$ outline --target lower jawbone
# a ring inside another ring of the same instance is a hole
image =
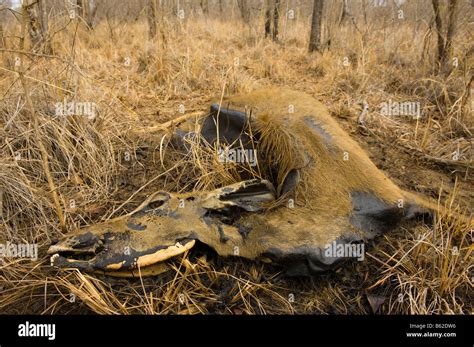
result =
[[[181,255],[191,249],[195,245],[195,240],[186,239],[173,243],[163,242],[163,245],[158,242],[140,242],[140,238],[136,231],[130,230],[127,226],[131,217],[125,216],[111,221],[94,225],[84,230],[79,230],[55,244],[51,245],[47,252],[51,257],[51,265],[57,267],[65,269],[75,269],[121,277],[135,277],[140,275],[155,275],[168,269],[165,263],[168,259]],[[112,232],[112,226],[121,231]],[[145,231],[151,234],[152,230]]]
[[[195,240],[187,239],[169,246],[156,246],[144,251],[137,251],[132,248],[125,247],[122,253],[110,253],[105,246],[101,249],[97,247],[79,250],[69,249],[62,246],[51,246],[48,252],[51,256],[51,265],[65,269],[76,269],[85,271],[105,274],[118,277],[127,277],[148,276],[156,275],[171,269],[166,263],[167,260],[178,256],[190,250],[195,244]]]

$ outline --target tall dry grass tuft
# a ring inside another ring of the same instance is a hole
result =
[[[69,95],[69,99],[61,99],[50,90],[40,86],[32,90],[36,111],[35,115],[40,125],[38,131],[49,157],[49,164],[69,227],[87,218],[86,214],[81,216],[82,220],[77,219],[87,205],[108,199],[116,187],[116,178],[120,170],[119,150],[127,147],[120,142],[119,133],[124,126],[112,120],[110,106],[97,102],[94,119],[80,115],[62,116],[56,113],[57,104],[62,104],[68,100],[88,100],[92,98],[77,94]],[[52,206],[48,200],[50,187],[45,184],[46,180],[41,162],[41,156],[37,139],[33,130],[30,116],[24,112],[25,103],[21,90],[11,90],[9,97],[10,102],[4,101],[4,107],[1,115],[3,127],[0,131],[3,141],[2,159],[4,163],[0,171],[0,180],[4,189],[4,209],[3,214],[5,225],[17,230],[14,237],[27,237],[21,230],[25,230],[24,222],[45,226],[29,232],[30,240],[40,241],[57,233],[57,225],[50,222],[52,215]]]
[[[376,262],[380,268],[379,280],[371,287],[386,285],[392,288],[388,298],[387,313],[418,314],[467,314],[472,312],[472,271],[474,265],[472,261],[472,224],[466,224],[448,213],[458,209],[448,206],[447,210],[440,209],[440,214],[432,227],[424,225],[415,227],[413,231],[404,230],[395,237],[390,237],[390,242],[386,242],[387,249],[370,256]]]

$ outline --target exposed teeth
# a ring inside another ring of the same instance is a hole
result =
[[[55,261],[58,257],[59,259],[59,254],[57,253],[55,254],[53,254],[50,258],[50,265],[53,266],[54,266]]]
[[[69,251],[69,249],[64,247],[65,246],[54,245],[52,246],[50,246],[47,252],[49,254],[54,254],[66,251]]]
[[[180,248],[184,246],[179,242],[178,241],[175,245],[175,247]]]

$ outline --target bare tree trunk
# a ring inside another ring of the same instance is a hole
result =
[[[269,0],[265,0],[265,38],[269,37],[271,34],[271,1]]]
[[[147,5],[147,16],[149,31],[149,39],[153,39],[156,35],[157,31],[156,22],[156,10],[155,1],[153,0],[148,0]]]
[[[203,14],[208,15],[209,13],[209,7],[208,0],[201,0],[201,2],[200,3]]]
[[[93,29],[93,19],[97,10],[97,5],[94,0],[76,0],[76,3],[78,11],[79,16],[83,19],[87,26],[89,30]]]
[[[76,5],[78,10],[79,16],[84,17],[84,11],[83,0],[76,0]],[[84,0],[86,1],[88,0]]]
[[[347,4],[347,0],[342,0],[341,12],[339,17],[338,24],[341,25],[348,16]]]
[[[90,11],[90,1],[88,0],[83,0],[83,6],[82,10],[83,14],[83,17],[87,24],[88,20]]]
[[[445,45],[444,50],[444,54],[440,63],[442,69],[444,74],[448,76],[451,71],[451,66],[450,62],[452,55],[452,40],[454,35],[457,11],[456,6],[457,8],[457,0],[449,0],[448,5],[448,10],[447,27]]]
[[[434,19],[436,27],[437,35],[437,61],[439,62],[441,61],[444,54],[444,45],[445,47],[443,32],[441,16],[440,12],[439,1],[437,0],[432,0],[432,4],[434,13]]]
[[[278,41],[279,26],[279,22],[280,0],[275,0],[274,4],[273,19],[273,41]]]
[[[364,23],[364,35],[367,35],[368,31],[368,22],[367,11],[367,7],[366,0],[362,0],[362,8]]]
[[[282,39],[285,39],[286,37],[287,28],[288,24],[289,14],[289,6],[290,0],[286,0],[286,6],[284,20],[284,25]],[[292,14],[292,19],[294,15],[295,14]]]
[[[89,29],[92,30],[94,25],[94,19],[97,11],[98,5],[94,0],[88,0],[89,6],[88,4],[88,8],[87,19],[86,18],[87,24]]]
[[[89,25],[90,19],[90,1],[88,0],[83,0],[83,2],[82,6],[83,6],[82,10],[83,14],[83,18],[86,24],[88,29],[91,29]]]
[[[312,16],[311,29],[309,47],[309,52],[320,51],[321,45],[321,31],[322,17],[322,13],[324,2],[324,0],[313,0],[313,11]]]
[[[4,33],[2,24],[0,22],[0,48],[3,48],[5,46],[4,41]]]
[[[237,3],[240,10],[241,16],[244,22],[244,23],[249,24],[250,18],[250,12],[247,0],[237,0]]]
[[[448,0],[447,14],[443,21],[441,14],[440,6],[438,0],[432,0],[434,15],[434,19],[436,27],[437,35],[437,72],[448,76],[452,69],[451,68],[450,61],[452,54],[452,40],[454,35],[458,0]],[[443,27],[446,26],[446,33],[444,33]]]
[[[27,28],[31,43],[33,51],[38,51],[42,40],[41,24],[39,20],[37,11],[35,10],[36,2],[30,0],[26,0],[23,4],[23,10],[26,16],[27,24]]]
[[[40,24],[41,35],[44,45],[44,52],[47,54],[52,54],[52,50],[51,41],[49,35],[48,14],[46,4],[44,0],[38,0],[37,4],[38,8],[38,16]]]
[[[48,32],[48,15],[47,8],[46,4],[44,0],[38,0],[39,17],[40,21],[41,29],[43,33]]]

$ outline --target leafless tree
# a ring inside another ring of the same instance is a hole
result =
[[[76,4],[78,11],[79,15],[82,17],[84,17],[84,6],[83,2],[84,0],[76,0]],[[85,0],[86,1],[88,0]]]
[[[44,49],[45,53],[50,54],[52,53],[52,49],[51,42],[49,35],[49,28],[48,13],[46,4],[44,0],[38,0],[37,4],[38,8],[38,15],[40,26],[41,35],[44,45]]]
[[[265,37],[269,37],[271,34],[271,1],[269,0],[265,0]]]
[[[455,30],[455,26],[457,11],[457,0],[448,0],[447,5],[447,12],[443,21],[439,0],[432,0],[433,11],[434,13],[434,18],[437,34],[437,54],[438,72],[441,72],[446,75],[450,74],[451,68],[450,62],[452,54],[452,42]]]
[[[340,16],[339,17],[338,24],[341,25],[348,17],[348,13],[347,6],[348,8],[347,0],[342,0]]]
[[[450,69],[448,68],[450,60],[452,56],[452,42],[455,30],[456,19],[457,13],[457,6],[458,0],[448,0],[448,14],[447,23],[446,38],[444,50],[444,54],[441,61],[441,66],[444,67],[446,72]]]
[[[443,56],[445,43],[444,42],[444,38],[443,34],[441,17],[440,10],[439,1],[437,0],[432,0],[432,4],[434,13],[434,19],[436,27],[437,33],[437,55],[438,61],[440,61],[442,56]]]
[[[237,3],[241,14],[242,20],[243,18],[244,23],[249,24],[250,20],[250,10],[248,0],[237,0]]]
[[[148,0],[147,5],[147,15],[149,34],[149,39],[153,39],[156,35],[157,31],[156,20],[156,7],[155,0]]]
[[[1,22],[0,25],[0,48],[3,48],[4,46],[4,32],[3,27]]]
[[[280,0],[266,0],[264,4],[265,14],[265,37],[271,36],[274,42],[278,40],[279,26],[280,4]]]
[[[309,44],[309,52],[320,51],[321,47],[321,32],[322,16],[322,12],[324,4],[324,0],[313,0],[313,11],[312,15],[311,28]]]
[[[94,20],[98,6],[98,4],[93,0],[84,0],[84,18],[87,24],[88,29],[93,30]]]
[[[88,29],[93,29],[93,22],[95,14],[97,10],[97,5],[94,0],[76,0],[76,4],[78,11],[79,16],[83,19],[86,24]]]
[[[278,40],[279,24],[279,18],[280,4],[280,0],[275,0],[274,4],[273,19],[273,32],[272,36],[274,41],[276,41]]]
[[[52,51],[50,41],[48,35],[48,25],[46,7],[45,3],[41,0],[34,1],[32,0],[25,0],[22,5],[24,13],[26,16],[27,24],[27,28],[33,51],[43,51],[49,55]]]
[[[203,14],[208,15],[209,13],[209,5],[208,0],[201,0],[200,3],[200,4]]]

